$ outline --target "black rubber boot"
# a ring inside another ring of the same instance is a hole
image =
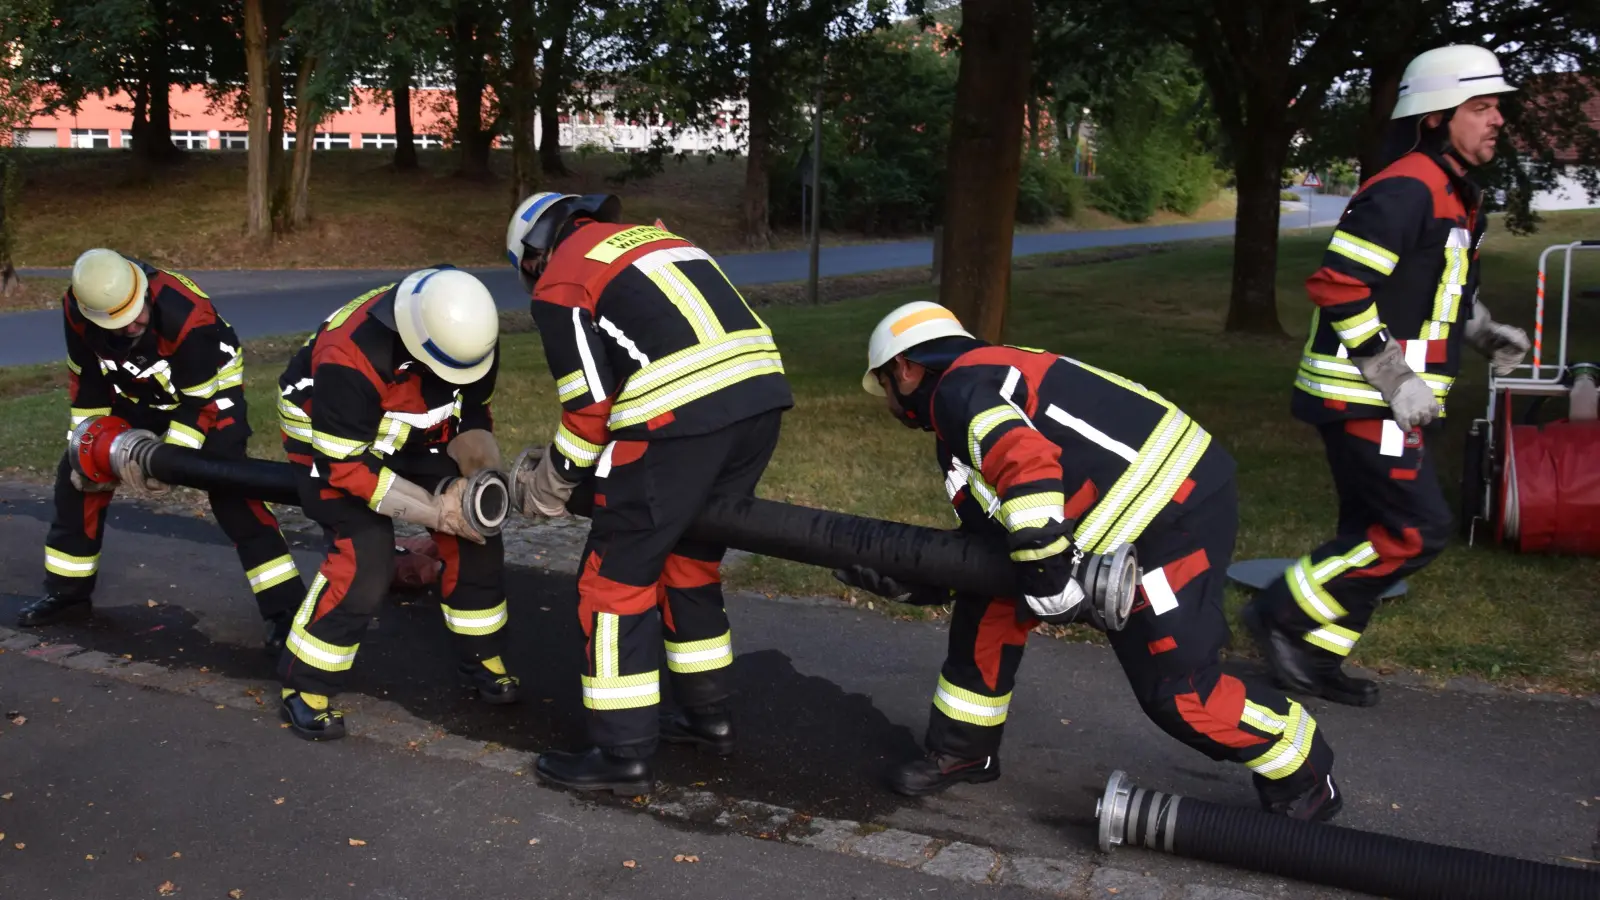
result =
[[[19,627],[33,627],[51,624],[60,621],[82,617],[87,618],[92,612],[91,600],[87,598],[79,599],[65,598],[52,595],[47,595],[25,605],[18,614],[17,623]]]
[[[289,617],[277,620],[267,620],[267,632],[264,639],[262,648],[264,654],[275,659],[283,654],[291,629],[292,621]]]
[[[458,672],[461,683],[475,691],[479,700],[492,705],[503,705],[517,703],[520,699],[520,681],[515,675],[494,673],[480,662],[475,662],[459,664]]]
[[[616,757],[597,746],[586,751],[572,752],[553,751],[540,754],[536,762],[535,770],[538,777],[546,783],[578,791],[592,791],[609,790],[618,795],[629,796],[649,793],[653,787],[653,780],[648,759]]]
[[[890,772],[888,780],[891,789],[906,796],[921,796],[939,792],[959,783],[988,783],[1001,777],[998,758],[994,755],[970,759],[930,751],[926,756],[904,763]]]
[[[1253,602],[1244,608],[1240,617],[1265,658],[1278,686],[1287,691],[1319,697],[1342,704],[1363,707],[1375,706],[1379,698],[1378,685],[1372,681],[1353,677],[1343,672],[1340,658],[1316,650],[1297,637],[1282,630]]]
[[[660,716],[660,738],[669,743],[694,745],[699,749],[720,756],[731,755],[735,749],[735,736],[731,714],[727,711],[667,710],[663,709]]]
[[[345,727],[342,711],[329,707],[322,709],[314,708],[297,692],[290,692],[283,697],[280,709],[281,718],[291,726],[291,730],[299,737],[307,740],[318,741],[336,740],[345,736]]]
[[[1324,822],[1331,820],[1342,810],[1343,796],[1331,774],[1313,778],[1311,784],[1298,794],[1283,796],[1281,791],[1273,791],[1273,782],[1258,775],[1254,777],[1262,809],[1269,813],[1307,821]]]

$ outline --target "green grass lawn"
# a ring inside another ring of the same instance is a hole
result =
[[[1015,277],[1009,335],[1015,342],[1047,348],[1110,368],[1165,394],[1204,424],[1238,459],[1243,522],[1238,557],[1300,556],[1329,536],[1336,506],[1316,432],[1288,416],[1289,388],[1310,313],[1301,282],[1317,265],[1326,234],[1286,236],[1280,262],[1280,305],[1288,339],[1225,336],[1221,330],[1229,286],[1231,246],[1225,241],[1188,244],[1133,258],[1066,266],[1061,259],[1022,260]],[[1524,556],[1497,549],[1456,545],[1411,582],[1411,594],[1381,611],[1354,658],[1365,666],[1408,668],[1439,676],[1458,674],[1586,692],[1600,689],[1600,560]],[[902,429],[858,386],[867,335],[878,318],[899,302],[933,296],[929,288],[908,288],[819,308],[786,305],[762,311],[778,338],[797,399],[761,493],[769,498],[940,527],[954,526],[934,458],[932,436]],[[65,396],[47,373],[31,368],[0,373],[0,462],[40,476],[54,468],[65,418]],[[1600,235],[1600,213],[1551,216],[1544,232],[1528,239],[1493,231],[1484,248],[1484,297],[1501,319],[1531,324],[1536,257],[1548,243]],[[508,334],[496,400],[499,435],[508,453],[548,438],[555,424],[555,395],[535,333]],[[271,414],[275,378],[295,341],[253,342],[247,354],[247,379],[259,456],[282,456]],[[1451,502],[1456,499],[1463,427],[1486,404],[1485,367],[1472,358],[1453,394],[1447,436],[1438,456]],[[842,595],[826,571],[772,559],[756,559],[730,576],[738,586],[774,592]],[[1574,306],[1575,358],[1600,359],[1600,300],[1587,299]],[[1580,284],[1600,289],[1600,252],[1578,267]]]

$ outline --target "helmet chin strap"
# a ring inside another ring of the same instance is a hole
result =
[[[931,411],[931,401],[934,388],[938,380],[937,373],[926,369],[917,387],[910,394],[902,393],[893,377],[889,378],[890,388],[900,408],[899,418],[902,423],[910,427],[930,432],[934,430]]]

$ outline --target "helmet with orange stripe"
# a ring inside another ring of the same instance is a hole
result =
[[[110,249],[97,248],[86,251],[75,261],[71,276],[71,290],[82,315],[97,327],[112,331],[122,329],[134,321],[144,309],[148,285],[146,275],[138,265]]]
[[[931,397],[937,378],[926,377],[926,370],[943,371],[962,353],[980,343],[963,326],[949,309],[930,301],[916,301],[899,306],[880,321],[869,338],[867,371],[863,375],[861,387],[870,394],[888,398],[891,412],[909,427],[931,430]],[[898,357],[914,365],[896,368],[893,364]]]

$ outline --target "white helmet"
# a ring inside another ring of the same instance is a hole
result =
[[[396,289],[394,300],[395,326],[409,352],[443,380],[459,386],[482,379],[494,362],[499,320],[498,310],[491,294],[475,276],[457,269],[424,269],[407,276]]]
[[[1451,45],[1424,52],[1413,59],[1405,69],[1399,91],[1399,98],[1390,118],[1395,119],[1454,109],[1473,97],[1510,92],[1517,89],[1504,80],[1502,69],[1494,53],[1486,48],[1472,45]]]
[[[92,249],[81,254],[74,264],[71,277],[71,288],[81,313],[93,324],[108,330],[120,329],[133,321],[143,310],[148,284],[146,276],[139,266],[110,249]]]
[[[870,335],[868,351],[868,368],[862,379],[862,386],[868,393],[877,396],[884,396],[885,392],[873,373],[898,355],[922,343],[944,337],[972,337],[950,310],[936,303],[925,301],[915,301],[898,307],[881,320]]]
[[[531,292],[537,283],[538,273],[527,273],[521,264],[528,250],[551,251],[556,244],[561,227],[575,215],[584,214],[599,221],[617,222],[621,209],[621,201],[612,194],[579,195],[542,192],[530,196],[519,205],[508,225],[506,236],[507,258],[517,270],[525,289]]]
[[[522,269],[522,260],[529,246],[525,241],[543,216],[560,200],[569,198],[576,199],[578,195],[549,192],[541,192],[530,196],[520,203],[506,229],[506,248],[508,260],[517,270],[525,288],[532,292],[537,279]]]

